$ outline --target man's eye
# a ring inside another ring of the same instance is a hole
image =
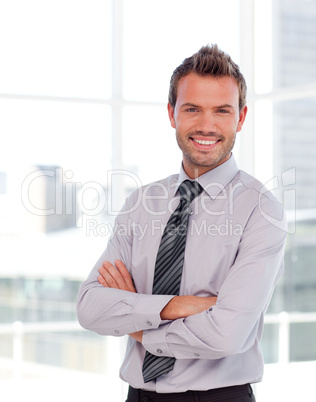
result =
[[[189,108],[185,110],[188,112],[192,112],[190,113],[195,112],[198,110],[195,108]]]
[[[219,109],[219,113],[225,114],[229,113],[228,110],[224,109]]]

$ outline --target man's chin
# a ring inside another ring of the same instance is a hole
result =
[[[231,154],[231,152],[228,153],[230,154],[223,156],[225,157],[211,158],[203,158],[205,159],[197,158],[188,158],[184,157],[184,166],[185,166],[192,171],[194,170],[197,171],[202,171],[207,172],[205,171],[211,170],[219,166],[224,163],[230,158]]]

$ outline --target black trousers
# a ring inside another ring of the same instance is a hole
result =
[[[203,391],[189,391],[181,393],[170,393],[160,394],[155,392],[145,391],[139,389],[135,389],[130,386],[129,388],[128,395],[126,402],[255,402],[255,398],[250,384],[246,384],[244,385],[227,387]]]

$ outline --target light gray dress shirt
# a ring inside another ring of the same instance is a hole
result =
[[[191,203],[192,214],[189,219],[188,231],[180,295],[217,296],[217,303],[207,311],[174,321],[161,321],[160,312],[173,295],[151,295],[156,257],[163,230],[171,214],[179,204],[178,186],[187,176],[182,168],[179,174],[140,188],[129,197],[116,220],[115,232],[102,255],[79,291],[77,306],[78,319],[82,326],[103,335],[121,336],[143,330],[142,344],[129,337],[125,358],[120,371],[120,377],[134,387],[159,392],[183,392],[187,390],[202,390],[261,381],[263,373],[263,359],[259,344],[263,328],[263,316],[272,295],[273,289],[283,270],[283,257],[286,234],[286,224],[282,206],[271,193],[266,190],[261,183],[238,168],[232,155],[228,161],[198,178],[205,191]],[[105,260],[113,262],[120,258],[126,265],[133,278],[137,293],[102,287],[97,280],[99,268]],[[174,369],[169,373],[144,385],[141,368],[146,350],[155,355],[172,356],[176,358]]]

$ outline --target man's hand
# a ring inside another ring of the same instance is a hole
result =
[[[122,261],[116,260],[114,265],[107,261],[103,262],[102,267],[99,268],[100,275],[98,278],[99,283],[105,287],[119,289],[128,291],[136,293],[132,278],[126,267]]]
[[[142,341],[143,331],[139,331],[134,333],[129,334],[129,336],[130,336],[139,342],[142,343]]]
[[[170,300],[168,304],[164,307],[160,314],[162,320],[174,320],[180,318],[185,318],[192,315],[197,314],[209,309],[211,306],[216,305],[217,297],[202,297],[192,296],[176,296]]]

